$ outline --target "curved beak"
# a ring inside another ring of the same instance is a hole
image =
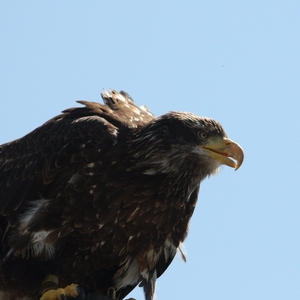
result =
[[[227,138],[220,139],[218,138],[214,138],[216,139],[211,139],[204,145],[199,146],[205,151],[208,156],[219,161],[222,164],[232,167],[236,170],[242,165],[244,157],[244,153],[243,150],[240,145],[233,141]]]

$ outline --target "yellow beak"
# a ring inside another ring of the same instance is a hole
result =
[[[244,157],[244,153],[243,150],[240,145],[231,140],[227,138],[219,139],[217,138],[213,139],[213,138],[208,140],[208,142],[204,145],[199,146],[205,151],[208,156],[217,160],[221,163],[228,166],[232,167],[236,170],[242,165]]]

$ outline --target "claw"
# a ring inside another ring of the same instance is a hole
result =
[[[76,287],[77,294],[78,294],[75,298],[75,300],[84,300],[85,298],[85,292],[82,287],[81,288],[78,284]]]
[[[76,284],[72,283],[72,284],[67,286],[67,287],[64,288],[65,293],[68,298],[73,298],[77,299],[78,296],[79,296],[80,292],[80,291],[84,291],[80,288],[79,290],[79,286]],[[81,298],[78,298],[78,300],[79,299]]]
[[[73,284],[69,285],[63,289],[64,288],[58,288],[58,278],[55,276],[51,275],[47,277],[47,279],[42,283],[41,292],[42,296],[39,300],[65,300],[69,299],[80,300],[84,300],[85,298],[85,293],[83,289],[78,285],[77,284]]]
[[[41,296],[40,300],[66,300],[65,292],[64,289],[60,288],[55,290],[53,289],[47,290],[47,291],[43,293],[42,298]]]

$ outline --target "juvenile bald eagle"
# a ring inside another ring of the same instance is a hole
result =
[[[189,221],[194,211],[201,181],[216,172],[222,163],[236,169],[243,163],[243,152],[240,146],[228,138],[221,125],[212,119],[196,116],[190,113],[171,112],[157,118],[144,107],[137,107],[127,93],[112,91],[101,94],[105,104],[83,101],[77,101],[85,107],[69,108],[22,138],[0,146],[0,233],[1,239],[0,262],[0,287],[5,299],[39,299],[42,282],[53,275],[62,287],[75,283],[80,285],[86,293],[107,294],[108,290],[114,290],[117,299],[123,299],[135,287],[140,284],[144,290],[146,300],[154,299],[155,281],[168,267],[187,235]],[[41,299],[62,299],[60,295],[66,293],[67,297],[73,296],[68,290],[60,289],[58,294],[52,291]],[[52,279],[45,282],[53,282],[53,290],[58,282]]]

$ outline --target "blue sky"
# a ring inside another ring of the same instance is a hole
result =
[[[299,231],[300,227],[299,158],[295,155],[299,152],[300,76],[300,1],[216,1],[205,1],[2,1],[0,5],[0,97],[1,101],[0,144],[24,135],[64,109],[76,105],[75,101],[80,99],[100,101],[100,91],[111,88],[127,91],[139,105],[147,105],[156,116],[172,110],[185,111],[214,118],[221,122],[230,138],[236,141],[245,149],[244,165],[236,172],[224,166],[220,173],[202,183],[198,204],[191,222],[190,232],[185,244],[188,255],[187,263],[182,262],[179,257],[158,281],[157,299],[237,300],[264,299],[300,299],[300,253]],[[130,296],[143,299],[141,291],[136,289]]]

